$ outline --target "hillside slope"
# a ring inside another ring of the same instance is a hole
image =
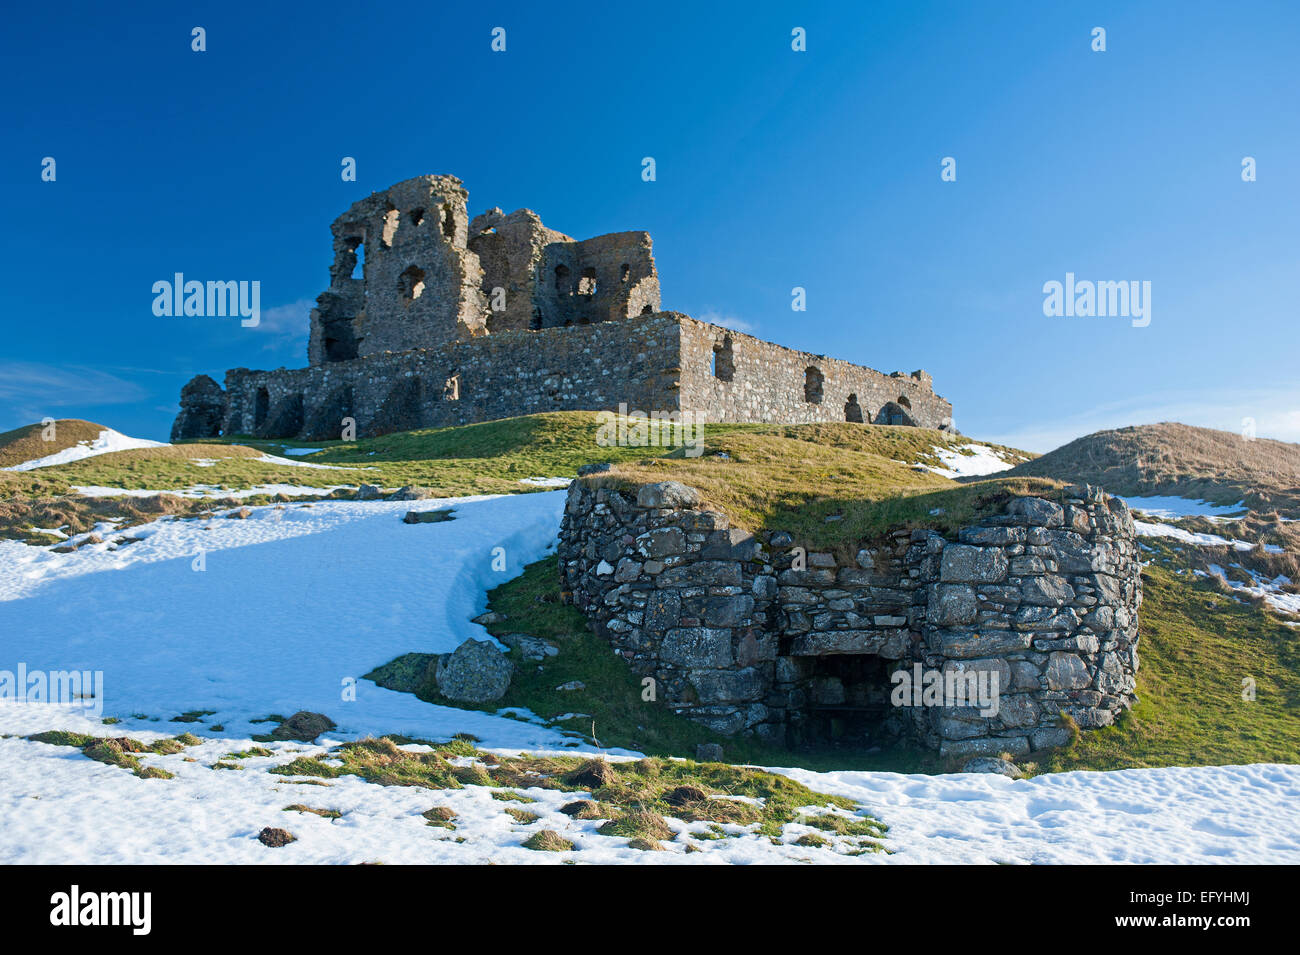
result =
[[[1064,481],[1092,483],[1118,495],[1176,495],[1231,505],[1243,500],[1256,512],[1277,511],[1300,518],[1300,445],[1260,438],[1248,440],[1241,435],[1177,423],[1162,423],[1095,432],[1006,472],[1007,476],[1046,477]]]
[[[40,423],[29,424],[0,434],[0,468],[10,468],[66,450],[84,442],[94,441],[103,432],[110,430],[105,426],[81,419],[60,419],[52,422],[51,440],[45,440],[46,426]]]

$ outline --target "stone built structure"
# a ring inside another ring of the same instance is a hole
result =
[[[184,386],[172,440],[236,434],[321,440],[339,438],[349,417],[361,436],[564,410],[618,410],[620,404],[648,413],[694,412],[703,421],[768,421],[788,423],[852,421],[951,429],[951,404],[935,394],[926,372],[884,374],[858,365],[790,349],[660,308],[660,291],[649,234],[642,232],[616,233],[579,241],[545,227],[534,212],[492,210],[469,220],[466,191],[455,177],[427,175],[407,180],[355,203],[334,222],[330,284],[311,313],[307,369],[228,370],[224,388],[204,374]]]
[[[943,756],[1018,755],[1067,743],[1072,732],[1062,713],[1084,730],[1110,725],[1134,700],[1141,580],[1133,522],[1126,503],[1090,486],[1067,488],[1062,501],[1022,496],[947,539],[931,529],[901,529],[878,540],[812,553],[795,568],[796,541],[782,531],[754,534],[736,527],[725,514],[701,506],[696,490],[674,482],[619,488],[593,475],[576,480],[569,489],[558,549],[563,586],[591,623],[640,676],[654,678],[658,701],[724,735],[748,735],[789,746],[840,744],[860,750],[904,742],[936,750]],[[919,669],[953,681],[972,676],[998,688],[996,714],[972,705],[895,706],[893,673]]]

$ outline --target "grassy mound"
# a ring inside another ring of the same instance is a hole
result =
[[[1173,495],[1202,499],[1225,505],[1243,500],[1255,511],[1279,511],[1300,518],[1300,445],[1265,439],[1246,440],[1242,435],[1174,423],[1160,423],[1098,432],[1075,440],[1056,450],[1016,467],[1009,475],[1092,483],[1120,495]]]
[[[587,478],[588,483],[629,489],[647,482],[676,480],[700,490],[704,505],[724,512],[739,526],[752,530],[786,530],[808,546],[822,547],[874,538],[893,528],[925,526],[949,532],[1000,506],[1013,495],[1030,493],[1059,498],[1061,482],[1042,478],[993,478],[963,485],[919,467],[941,465],[935,448],[957,449],[971,441],[942,432],[915,428],[841,423],[790,426],[758,425],[737,426],[727,431],[707,430],[704,454],[690,458],[678,450],[667,456],[618,463],[608,472]],[[1026,458],[1026,453],[990,445],[1012,457]]]
[[[39,423],[27,425],[10,431],[0,433],[0,468],[11,467],[48,456],[75,446],[84,441],[88,442],[97,439],[102,431],[108,430],[105,426],[80,419],[58,419],[53,422],[54,428],[53,440],[44,440],[45,426]]]

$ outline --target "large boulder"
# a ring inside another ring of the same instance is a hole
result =
[[[468,640],[451,653],[439,658],[435,675],[438,690],[444,696],[453,700],[475,703],[490,702],[501,698],[509,687],[514,667],[495,645],[486,641]]]

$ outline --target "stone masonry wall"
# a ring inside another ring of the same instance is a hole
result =
[[[786,348],[709,323],[688,319],[682,322],[682,390],[690,406],[710,421],[799,423],[841,421],[907,424],[936,429],[952,428],[952,405],[934,393],[930,374],[922,372],[886,374],[852,363]]]
[[[183,389],[181,410],[173,429],[173,439],[210,437],[219,433],[321,440],[340,437],[343,417],[355,419],[360,437],[409,429],[463,424],[557,410],[618,410],[621,403],[632,411],[669,413],[681,410],[697,412],[703,421],[736,420],[732,412],[717,404],[690,369],[703,361],[690,342],[727,331],[677,313],[667,312],[572,327],[507,331],[426,348],[323,363],[306,368],[263,371],[236,369],[227,372],[223,394],[207,376],[199,376]],[[929,390],[929,379],[888,376],[841,362],[825,362],[837,376],[859,375],[864,387],[879,378],[882,388],[911,393],[916,425],[940,427],[951,407]],[[844,421],[841,408],[830,402],[810,405],[797,415],[776,397],[790,383],[777,378],[765,385],[760,380],[747,387],[755,402],[741,412],[759,420],[828,421]],[[800,367],[806,355],[753,339],[741,354],[789,355],[779,363],[788,369]],[[740,364],[734,384],[741,386],[751,375],[778,374],[765,365]],[[224,415],[212,410],[224,404]]]
[[[338,439],[344,418],[355,418],[358,436],[476,422],[550,411],[614,408],[625,401],[638,408],[676,408],[676,324],[669,317],[655,316],[632,323],[614,323],[530,332],[508,332],[446,345],[300,369],[263,372],[236,368],[226,375],[227,412],[224,433],[299,437],[311,440]]]
[[[695,490],[672,482],[642,486],[633,495],[586,479],[571,485],[561,531],[560,561],[564,589],[637,674],[655,678],[659,701],[724,734],[750,734],[795,746],[841,742],[864,750],[904,739],[952,757],[1007,752],[1017,755],[1068,741],[1059,714],[1066,713],[1084,730],[1107,725],[1134,699],[1141,581],[1130,514],[1123,502],[1090,487],[1068,488],[1064,502],[1015,497],[1003,512],[964,528],[951,541],[930,530],[902,530],[850,550],[851,556],[811,551],[797,570],[794,541],[782,531],[760,538],[732,526],[726,515],[700,507]],[[997,672],[999,688],[998,715],[982,715],[975,707],[895,707],[889,701],[894,670],[919,668],[944,673]]]

